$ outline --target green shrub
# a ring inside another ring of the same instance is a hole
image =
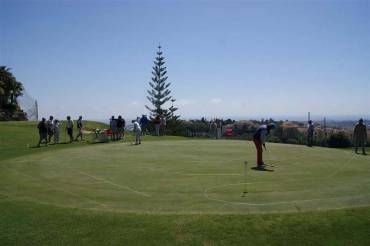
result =
[[[278,137],[274,136],[269,136],[268,139],[269,142],[277,143],[281,143],[281,141]]]
[[[298,140],[293,138],[288,138],[290,139],[287,139],[286,143],[291,144],[299,144],[299,141]]]
[[[328,146],[330,147],[337,148],[350,147],[350,141],[348,137],[342,132],[337,132],[339,133],[334,133],[331,135],[330,136],[328,140]]]

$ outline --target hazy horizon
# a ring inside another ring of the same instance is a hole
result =
[[[278,121],[282,120],[283,121],[287,120],[292,121],[307,121],[308,117],[307,116],[280,116],[277,115],[273,116],[247,116],[243,117],[239,116],[222,116],[217,118],[225,120],[229,119],[238,121],[241,120],[255,120],[268,119],[272,118],[273,120]],[[311,116],[310,119],[316,122],[321,122],[325,118],[327,122],[330,121],[358,121],[361,117],[365,121],[370,121],[370,115],[366,116],[357,115],[351,116],[339,116],[329,115],[327,116]],[[217,117],[201,116],[190,116],[188,117],[181,117],[181,119],[186,120],[191,120],[200,119],[203,117],[208,120],[211,120]],[[85,120],[90,120],[103,122],[108,122],[111,116],[104,118],[85,118]],[[124,118],[127,120],[131,120],[137,117]],[[116,117],[119,115],[113,115]],[[141,115],[136,116],[140,117]]]

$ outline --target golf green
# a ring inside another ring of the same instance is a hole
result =
[[[5,160],[1,162],[0,183],[2,200],[21,200],[66,207],[119,212],[150,213],[156,214],[167,213],[192,214],[197,213],[211,213],[218,214],[287,212],[323,210],[330,209],[370,206],[370,179],[369,156],[356,155],[346,150],[267,143],[268,150],[265,154],[265,163],[275,165],[267,168],[271,171],[258,171],[253,169],[255,162],[255,149],[252,142],[227,140],[185,140],[183,141],[158,141],[146,142],[137,146],[126,143],[101,144],[65,149],[58,149]],[[247,161],[246,178],[244,174],[244,161]]]

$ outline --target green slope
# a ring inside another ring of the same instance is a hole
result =
[[[23,155],[39,153],[40,152],[49,151],[55,149],[61,149],[66,148],[75,147],[75,144],[72,145],[68,144],[51,145],[47,148],[43,147],[39,148],[35,148],[38,142],[39,138],[37,126],[37,122],[14,122],[0,122],[0,160],[2,160]],[[108,127],[106,124],[90,121],[85,122],[85,127],[90,128],[98,128],[103,129]],[[60,142],[64,144],[67,140],[67,136],[64,132],[66,122],[62,121],[60,127],[61,131],[60,138]],[[77,145],[85,144],[88,142],[82,142]]]
[[[29,122],[11,121],[9,122],[0,122],[0,161],[7,159],[24,155],[32,154],[68,148],[85,146],[89,145],[88,141],[69,144],[64,144],[69,141],[64,131],[65,127],[65,121],[62,121],[60,127],[61,130],[60,139],[61,144],[55,145],[50,145],[47,147],[36,148],[39,138],[36,122]],[[107,129],[109,126],[103,123],[91,121],[84,121],[84,125],[86,128],[93,129],[97,128],[102,129]],[[160,139],[181,140],[185,138],[179,137],[167,136]],[[149,136],[146,136],[146,141],[155,141],[157,138]],[[133,136],[128,133],[127,141],[133,141]],[[85,136],[85,140],[91,140],[92,134]]]

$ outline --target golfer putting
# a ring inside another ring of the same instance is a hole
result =
[[[269,123],[271,124],[263,125],[259,126],[253,136],[253,141],[255,145],[257,152],[257,169],[260,170],[265,170],[265,164],[263,161],[263,152],[262,145],[266,151],[267,151],[265,143],[266,137],[268,135],[269,135],[271,130],[276,128],[275,124],[273,123]]]

